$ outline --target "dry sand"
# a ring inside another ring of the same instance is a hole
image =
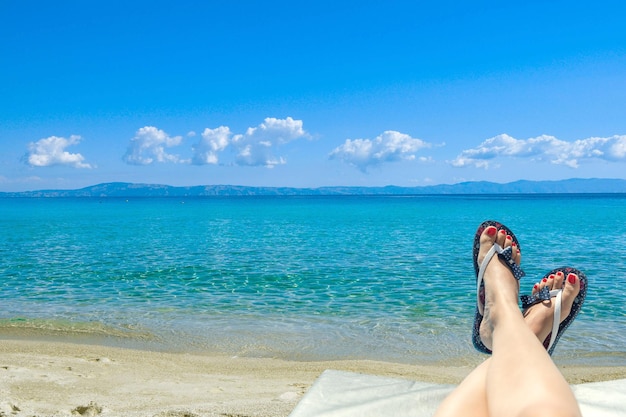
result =
[[[89,345],[29,341],[0,340],[0,417],[17,416],[156,416],[160,417],[207,416],[233,417],[256,416],[287,416],[320,374],[327,369],[333,369],[432,382],[457,383],[471,370],[469,366],[461,367],[421,366],[368,361],[295,362],[271,359],[228,357],[153,352]],[[569,382],[576,383],[626,378],[626,367],[571,367],[562,369]]]

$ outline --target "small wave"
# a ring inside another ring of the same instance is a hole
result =
[[[8,319],[0,319],[0,336],[24,338],[51,337],[62,339],[83,338],[90,338],[99,339],[106,338],[150,342],[157,341],[158,338],[150,332],[143,329],[133,328],[129,325],[127,328],[108,326],[102,323],[96,322],[78,322],[65,320],[18,318],[12,318]]]

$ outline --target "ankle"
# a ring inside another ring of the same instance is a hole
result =
[[[497,328],[500,323],[507,323],[512,319],[516,319],[523,318],[520,311],[516,300],[512,301],[507,299],[503,299],[489,306],[489,319],[493,328]]]

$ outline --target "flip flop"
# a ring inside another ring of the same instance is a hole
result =
[[[480,266],[478,263],[478,256],[480,248],[480,236],[487,227],[494,226],[499,230],[504,230],[512,239],[519,249],[520,247],[519,242],[511,230],[503,224],[496,221],[489,220],[482,223],[478,228],[474,237],[473,252],[473,262],[476,276],[477,298],[475,316],[472,337],[474,347],[479,351],[490,355],[493,352],[485,346],[481,340],[479,330],[483,319],[485,294],[483,277],[487,266],[495,254],[506,263],[517,281],[526,274],[521,269],[514,261],[512,257],[512,246],[504,249],[496,243],[491,247]]]
[[[556,289],[550,290],[544,286],[540,291],[533,295],[522,295],[520,298],[522,302],[522,307],[524,311],[533,305],[540,302],[549,300],[556,296],[552,330],[543,343],[544,346],[551,356],[561,336],[577,316],[580,311],[586,296],[588,285],[588,279],[584,273],[572,267],[561,267],[553,270],[544,275],[544,279],[560,271],[564,273],[565,277],[570,273],[576,274],[580,281],[580,290],[573,303],[572,308],[568,316],[560,323],[562,295],[563,289]]]

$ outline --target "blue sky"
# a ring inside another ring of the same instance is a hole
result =
[[[475,181],[553,180],[567,178],[626,178],[626,6],[619,2],[524,1],[516,2],[474,1],[264,1],[64,1],[0,0],[0,191],[78,188],[98,183],[118,181],[178,185],[220,184],[307,187],[342,185],[382,186],[387,185],[415,186]]]

